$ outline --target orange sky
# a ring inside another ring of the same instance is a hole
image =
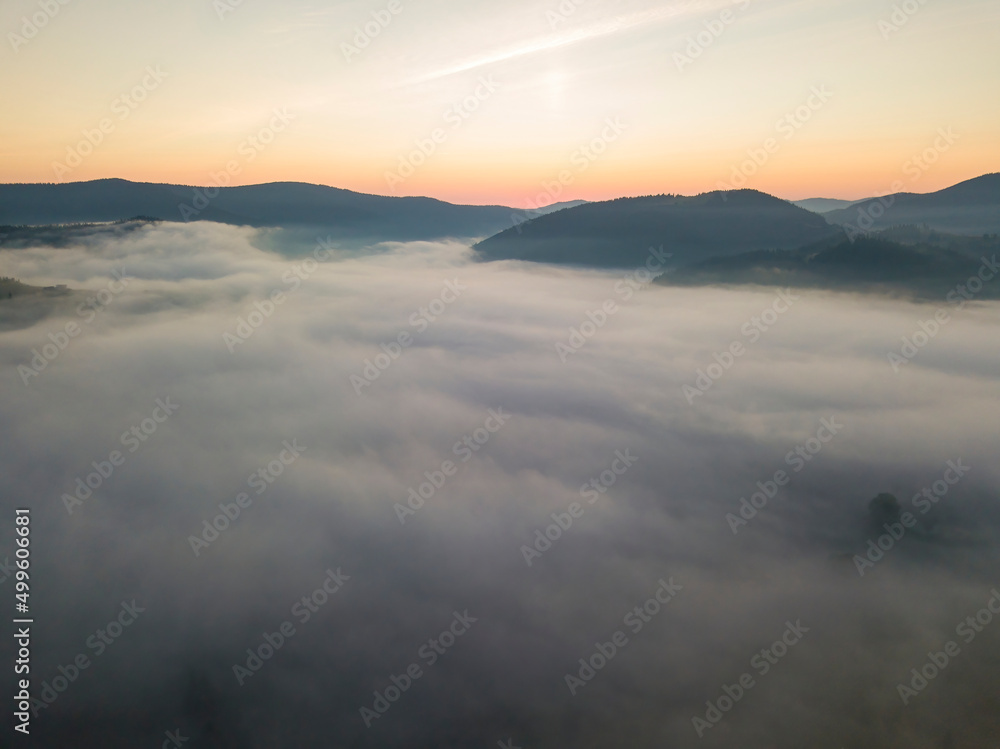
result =
[[[1000,4],[981,0],[911,3],[914,13],[894,14],[892,2],[793,0],[683,0],[655,3],[626,0],[523,1],[487,6],[429,0],[355,3],[259,0],[219,13],[219,4],[94,0],[64,5],[37,28],[38,4],[15,0],[0,11],[5,36],[0,85],[11,105],[0,122],[0,182],[76,181],[104,177],[204,185],[299,180],[380,194],[428,195],[451,201],[513,205],[667,192],[690,193],[742,185],[792,199],[820,196],[854,199],[899,189],[925,193],[1000,168],[999,54],[992,29],[1000,18]]]

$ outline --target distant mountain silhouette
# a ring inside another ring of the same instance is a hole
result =
[[[941,298],[980,269],[983,255],[992,261],[1000,251],[1000,238],[996,235],[977,237],[946,235],[913,227],[899,227],[880,234],[861,237],[854,241],[828,240],[795,250],[750,252],[733,256],[717,257],[674,270],[656,281],[668,285],[721,285],[748,284],[881,292],[922,299]],[[1000,298],[1000,277],[993,283],[985,283],[976,298]],[[903,241],[892,241],[894,235]]]
[[[965,181],[940,191],[925,194],[901,193],[857,202],[849,207],[824,213],[824,217],[830,222],[863,230],[879,229],[901,224],[923,224],[933,229],[959,234],[973,234],[994,233],[1000,231],[1000,173],[992,173]]]
[[[663,246],[664,251],[673,253],[673,262],[693,261],[716,255],[734,254],[759,249],[787,249],[841,234],[840,230],[829,225],[821,216],[764,193],[751,190],[706,193],[692,197],[661,195],[589,203],[537,218],[488,238],[474,246],[484,259],[515,259],[606,267],[626,267],[644,263],[650,246]]]
[[[553,203],[533,209],[526,209],[525,212],[534,216],[543,215],[567,208],[574,207],[588,203],[590,201],[578,200],[563,201]]]
[[[846,208],[858,201],[845,200],[828,198],[810,198],[790,202],[800,207],[813,212],[823,214],[835,210]]]
[[[118,179],[106,179],[62,184],[0,184],[0,224],[54,224],[113,221],[139,215],[171,221],[202,220],[248,226],[315,227],[340,237],[398,240],[434,239],[447,237],[468,238],[488,236],[539,214],[535,212],[501,206],[477,206],[457,205],[430,198],[374,196],[331,187],[293,182],[284,182],[245,186],[207,189],[165,184],[139,183]]]

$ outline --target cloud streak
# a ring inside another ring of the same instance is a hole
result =
[[[704,8],[695,8],[688,4],[679,4],[674,6],[651,8],[622,15],[592,23],[578,28],[550,34],[540,35],[524,41],[461,60],[448,65],[405,80],[403,85],[415,85],[527,56],[534,55],[630,31],[636,28],[660,23],[678,17],[704,12]]]

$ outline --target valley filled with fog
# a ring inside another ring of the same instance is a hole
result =
[[[638,267],[594,270],[507,260],[480,262],[466,241],[387,243],[363,249],[288,239],[281,231],[215,224],[159,222],[120,235],[84,234],[61,246],[36,245],[0,250],[0,275],[67,290],[0,300],[3,435],[0,459],[7,494],[34,507],[35,667],[37,689],[63,675],[33,728],[56,744],[84,733],[106,747],[151,745],[176,727],[197,746],[513,746],[993,747],[996,735],[1000,621],[962,623],[1000,600],[997,426],[1000,415],[1000,303],[977,298],[919,303],[872,294],[750,286],[675,287],[652,281],[671,266],[654,248]],[[125,607],[133,612],[112,637],[90,639]],[[882,492],[898,497],[898,507],[869,504]]]

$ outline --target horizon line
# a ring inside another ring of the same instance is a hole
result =
[[[622,195],[601,200],[590,200],[583,198],[570,198],[563,200],[554,200],[550,203],[532,208],[521,208],[500,203],[457,203],[430,195],[386,195],[378,193],[364,192],[334,185],[296,180],[279,180],[238,185],[226,185],[208,184],[204,185],[134,180],[121,177],[99,177],[91,179],[62,182],[0,182],[0,187],[17,185],[26,186],[64,186],[84,184],[103,181],[118,181],[133,184],[143,184],[200,189],[209,188],[226,189],[286,184],[321,187],[374,197],[428,199],[450,204],[483,207],[500,207],[526,211],[537,210],[558,204],[580,201],[587,203],[597,203],[620,199],[627,199],[665,195],[675,195],[681,197],[692,197],[719,192],[753,191],[792,203],[810,200],[835,200],[853,203],[899,194],[927,195],[942,191],[970,181],[999,174],[1000,172],[990,171],[961,180],[945,187],[924,192],[913,192],[902,190],[853,199],[816,195],[804,198],[788,198],[754,188],[747,187],[730,190],[709,190],[689,195],[674,192],[646,193],[639,195]]]

